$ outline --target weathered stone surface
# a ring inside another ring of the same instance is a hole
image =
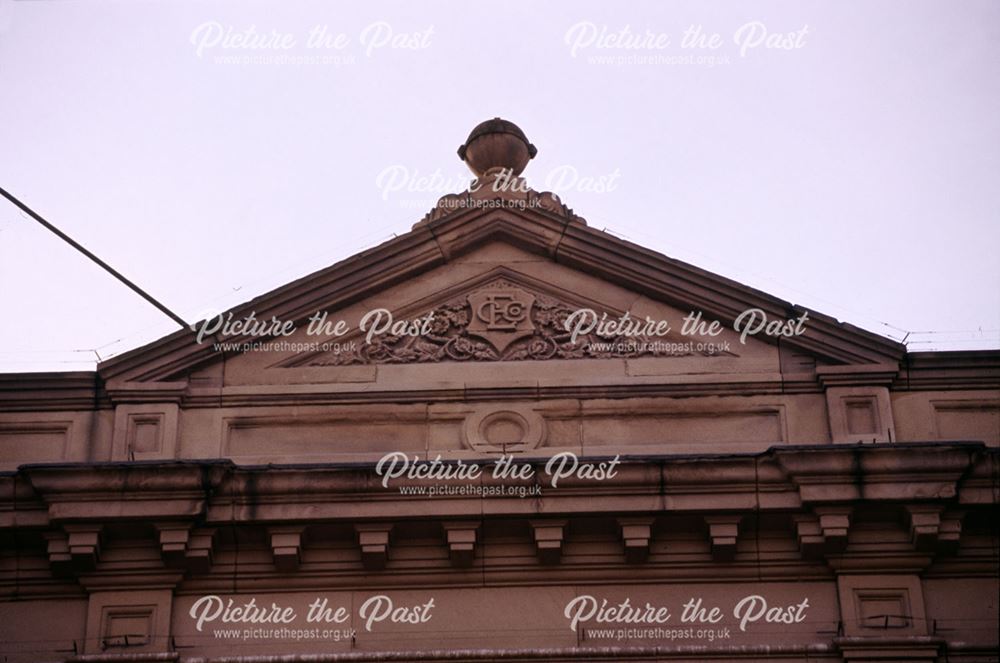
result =
[[[527,139],[491,130],[464,146],[482,187],[446,196],[409,233],[241,305],[232,315],[292,321],[298,326],[282,346],[246,333],[202,339],[183,331],[101,363],[94,373],[0,375],[0,609],[0,658],[7,660],[307,660],[768,660],[996,660],[1000,352],[910,353],[897,343],[590,228],[554,194],[534,191],[514,172],[506,189],[493,186],[526,163]],[[733,323],[748,309],[776,320],[810,319],[799,336],[741,338]],[[473,477],[384,476],[377,464],[390,453],[412,463],[476,469]],[[574,606],[617,611],[670,609],[671,619],[571,623]],[[600,319],[653,324],[642,333],[593,328],[572,339],[565,322],[583,309]],[[256,630],[279,626],[261,616],[223,622],[221,615],[286,608],[298,612],[294,637]],[[378,308],[404,325],[368,340],[359,323]],[[319,343],[305,329],[314,314],[350,328]],[[600,636],[625,626],[668,629],[651,640]],[[689,315],[717,332],[691,339],[680,330]],[[385,618],[369,629],[360,607],[374,599]],[[251,345],[223,353],[212,348],[220,340]],[[550,461],[571,469],[554,481]],[[328,616],[306,623],[311,605]]]

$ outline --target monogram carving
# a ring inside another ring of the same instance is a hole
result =
[[[469,295],[468,300],[471,312],[471,318],[467,330],[470,335],[487,340],[501,355],[513,341],[532,335],[535,331],[535,327],[530,317],[530,313],[535,301],[535,296],[517,288],[510,287],[493,290],[486,290]]]
[[[579,336],[574,344],[564,323],[577,308],[548,296],[530,292],[504,279],[499,279],[481,288],[434,308],[429,333],[420,335],[384,335],[374,338],[370,344],[362,341],[349,351],[315,357],[309,364],[313,366],[454,361],[505,361],[592,358],[629,358],[643,356],[708,356],[716,353],[689,351],[665,351],[652,342],[657,339],[628,338],[617,335],[601,335],[595,332]]]

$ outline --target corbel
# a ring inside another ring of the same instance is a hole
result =
[[[473,521],[456,521],[442,523],[449,549],[449,553],[452,564],[457,567],[467,567],[472,565],[475,555],[475,546],[479,522]]]
[[[704,519],[708,526],[713,560],[718,561],[730,561],[735,558],[739,528],[739,524],[742,518],[741,514],[724,514],[720,515],[705,515]]]
[[[532,529],[539,561],[545,565],[557,565],[561,558],[562,546],[567,520],[532,520],[528,522]]]
[[[625,550],[625,555],[627,563],[641,563],[648,559],[651,536],[651,527],[654,521],[653,517],[630,517],[628,518],[619,518],[618,523],[620,527]]]
[[[95,568],[100,555],[102,525],[91,523],[69,523],[62,526],[66,533],[69,552],[74,569],[78,571],[90,571]]]
[[[276,567],[279,571],[288,572],[297,570],[301,561],[301,552],[304,542],[305,526],[290,526],[272,527],[267,530],[273,558]]]
[[[848,506],[816,506],[814,511],[818,517],[820,527],[824,540],[826,552],[839,552],[844,550],[847,546],[852,508]]]
[[[389,523],[367,523],[355,525],[361,551],[362,562],[366,570],[380,570],[385,567],[388,555],[389,538],[393,525]]]

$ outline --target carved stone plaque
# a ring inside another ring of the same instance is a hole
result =
[[[467,299],[471,310],[471,319],[467,329],[470,335],[487,340],[501,354],[512,342],[533,334],[535,330],[531,317],[531,311],[535,300],[535,296],[515,287],[501,287],[491,290],[484,290],[469,295]]]

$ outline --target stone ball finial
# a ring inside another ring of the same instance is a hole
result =
[[[478,178],[482,178],[484,174],[493,169],[509,169],[515,177],[521,174],[528,163],[537,153],[536,147],[529,143],[523,131],[515,124],[497,117],[480,123],[470,133],[465,143],[458,148],[458,155]]]

